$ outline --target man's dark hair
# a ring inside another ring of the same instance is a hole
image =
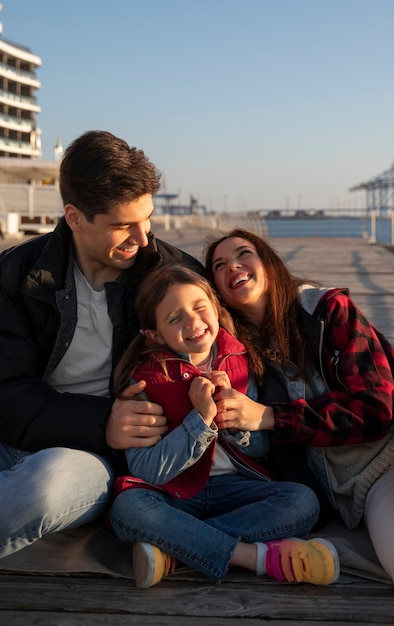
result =
[[[127,142],[106,131],[88,131],[73,141],[65,151],[60,168],[60,189],[63,205],[72,204],[83,212],[88,221],[93,221],[96,214],[104,214],[109,212],[112,206],[130,202],[146,194],[154,195],[159,190],[161,174],[141,149],[129,146]]]

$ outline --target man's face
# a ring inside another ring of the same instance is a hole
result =
[[[83,213],[70,204],[65,207],[66,219],[73,233],[78,262],[87,277],[91,271],[99,271],[104,268],[115,269],[114,276],[122,270],[130,268],[135,262],[139,247],[146,247],[148,243],[147,235],[151,226],[150,220],[154,207],[151,194],[146,194],[128,203],[118,205],[105,214],[97,214],[92,222],[87,221]]]

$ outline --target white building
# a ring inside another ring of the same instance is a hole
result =
[[[56,157],[53,161],[42,160],[41,133],[36,116],[42,111],[36,100],[36,94],[41,85],[36,74],[41,65],[41,59],[26,47],[3,38],[3,26],[0,22],[0,218],[8,234],[15,234],[32,228],[36,231],[49,230],[53,228],[62,212],[62,208],[58,186],[59,168],[62,149],[60,138],[57,139],[55,151]]]
[[[36,92],[41,86],[36,74],[37,69],[41,66],[41,59],[32,53],[27,47],[11,42],[3,37],[3,26],[0,22],[0,157],[24,158],[28,159],[41,157],[41,131],[38,125],[36,117],[41,111],[36,99]]]

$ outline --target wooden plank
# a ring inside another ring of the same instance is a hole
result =
[[[287,620],[255,619],[242,618],[242,622],[237,618],[215,618],[185,617],[177,616],[175,621],[173,617],[159,616],[142,616],[118,615],[81,613],[70,613],[64,614],[49,612],[39,612],[32,614],[27,618],[25,613],[11,611],[5,616],[1,615],[3,626],[87,626],[91,625],[100,626],[142,626],[174,626],[174,622],[178,626],[229,626],[237,624],[244,626],[300,626],[300,621],[291,619]],[[351,620],[341,621],[324,622],[324,626],[360,626],[360,622]],[[322,626],[322,622],[305,620],[301,623],[311,626]],[[381,626],[380,622],[369,622],[368,626]]]
[[[39,576],[4,576],[0,577],[1,598],[0,603],[1,616],[11,611],[31,615],[49,612],[62,613],[137,616],[149,616],[156,619],[156,623],[168,623],[165,617],[191,617],[206,620],[235,619],[254,619],[300,623],[311,622],[322,624],[336,623],[381,624],[392,623],[394,612],[394,595],[391,587],[383,584],[364,582],[321,587],[260,582],[258,578],[246,575],[244,581],[225,582],[220,585],[201,584],[169,579],[152,588],[145,590],[137,589],[127,581],[96,578],[45,577]]]

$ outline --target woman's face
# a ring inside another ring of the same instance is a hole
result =
[[[254,310],[259,313],[259,318],[263,311],[267,286],[266,275],[262,261],[254,245],[246,239],[239,237],[231,237],[218,244],[213,255],[212,269],[215,285],[218,291],[227,305],[253,318],[257,317],[252,314]]]

